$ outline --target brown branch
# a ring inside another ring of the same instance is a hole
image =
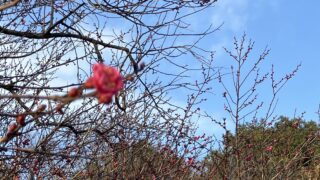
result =
[[[1,6],[0,7],[0,11],[6,10],[7,9],[16,5],[21,1],[19,0],[14,0]]]
[[[45,34],[48,34],[49,33],[56,27],[60,24],[61,24],[69,17],[74,13],[80,8],[84,5],[86,4],[84,3],[81,4],[75,9],[69,12],[69,14],[68,14],[58,21],[48,28]]]
[[[41,39],[60,38],[73,38],[89,42],[93,44],[97,44],[101,45],[105,47],[119,50],[124,51],[127,55],[132,64],[135,73],[138,73],[139,69],[138,70],[138,65],[135,61],[131,54],[130,50],[128,48],[108,43],[98,40],[82,35],[78,34],[66,33],[34,33],[26,31],[19,31],[3,28],[5,27],[0,26],[0,32],[9,35],[17,36],[18,37],[22,37],[30,39]]]

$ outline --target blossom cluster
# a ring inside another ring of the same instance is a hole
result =
[[[64,105],[71,102],[77,98],[81,97],[83,89],[95,89],[95,91],[92,95],[98,97],[99,103],[108,104],[112,102],[112,97],[118,93],[123,88],[124,84],[124,80],[119,71],[111,66],[108,66],[102,63],[98,63],[93,65],[93,75],[89,78],[87,80],[82,87],[77,87],[71,88],[67,95],[61,98],[67,97],[72,99],[64,100],[62,98],[62,103],[60,103],[56,106],[55,111],[63,115],[63,110]],[[7,132],[5,137],[0,137],[0,142],[5,142],[16,135],[16,132],[21,128],[27,125],[26,118],[28,112],[16,116],[16,122],[13,122],[8,125]],[[46,105],[41,104],[35,112],[36,114],[41,113],[46,109]]]
[[[98,98],[100,103],[102,103],[109,104],[112,100],[113,95],[114,95],[123,88],[123,78],[118,70],[112,67],[105,65],[102,63],[98,63],[93,66],[93,76],[88,79],[85,83],[85,88],[95,88],[97,93],[96,95]]]

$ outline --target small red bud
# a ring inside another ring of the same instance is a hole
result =
[[[248,155],[245,159],[247,161],[251,161],[253,157],[253,155],[252,154]]]
[[[74,87],[73,89],[72,87],[68,93],[68,97],[76,97],[80,95],[80,93],[79,89]]]
[[[127,75],[129,76],[126,76],[126,80],[129,81],[131,81],[131,83],[134,79],[135,78],[131,75]]]
[[[7,134],[10,135],[14,133],[18,128],[18,125],[16,123],[12,123],[10,124],[9,125],[7,130]]]
[[[84,87],[88,89],[90,89],[94,88],[94,81],[92,77],[91,77],[89,78],[88,78],[84,84]]]
[[[269,145],[271,146],[267,146],[266,149],[266,151],[271,152],[273,150],[273,146]]]
[[[16,121],[19,125],[24,126],[25,126],[25,119],[26,115],[20,115],[16,117]]]
[[[64,114],[63,109],[62,111],[63,105],[64,104],[58,104],[55,109],[55,111],[59,113],[60,114]]]
[[[104,104],[110,104],[112,101],[112,94],[108,95],[110,94],[106,94],[102,95],[99,95],[98,97],[99,103]]]
[[[143,62],[141,63],[140,64],[140,70],[143,70],[145,67],[145,63]]]
[[[40,112],[44,111],[46,109],[46,105],[45,104],[41,104],[38,108],[38,110],[36,111]]]

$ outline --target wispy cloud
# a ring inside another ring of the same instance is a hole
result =
[[[225,0],[221,1],[218,1],[215,8],[213,8],[212,22],[215,24],[219,24],[223,23],[224,24],[222,28],[223,30],[227,30],[232,32],[233,33],[245,30],[248,21],[249,13],[248,9],[249,5],[249,0]]]

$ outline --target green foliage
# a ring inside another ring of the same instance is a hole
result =
[[[212,152],[207,156],[203,162],[206,170],[205,176],[210,177],[225,178],[229,178],[233,179],[236,171],[235,166],[235,157],[240,155],[241,163],[240,170],[242,178],[272,178],[276,179],[291,178],[313,178],[319,176],[320,150],[320,127],[314,121],[305,121],[301,119],[290,119],[286,117],[280,117],[276,123],[272,126],[267,126],[262,123],[241,125],[237,134],[226,133],[223,142],[224,146],[221,150]],[[238,146],[235,145],[238,140]]]

